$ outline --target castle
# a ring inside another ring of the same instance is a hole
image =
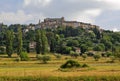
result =
[[[90,23],[86,23],[75,21],[65,21],[64,17],[60,17],[62,18],[48,18],[44,19],[43,23],[42,21],[41,23],[39,19],[39,23],[35,26],[36,30],[38,28],[45,28],[43,29],[48,28],[56,28],[60,26],[64,26],[67,27],[65,26],[74,27],[80,27],[85,29],[94,28],[96,27],[99,28],[99,26],[88,24]]]

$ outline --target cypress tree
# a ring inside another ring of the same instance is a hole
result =
[[[36,30],[36,53],[39,54],[41,53],[41,35],[40,30]]]
[[[44,53],[48,52],[48,42],[46,34],[46,32],[42,29],[38,30],[36,30],[36,53],[38,54],[42,53],[40,54],[46,54]]]
[[[41,45],[42,43],[41,53],[44,54],[47,52],[48,52],[48,42],[46,34],[47,33],[43,30],[41,30],[41,43],[42,41]]]
[[[41,35],[40,30],[36,30],[36,53],[39,54],[41,53]]]
[[[20,56],[22,52],[22,47],[23,43],[22,38],[22,34],[21,27],[19,27],[18,30],[17,38],[18,42],[17,50],[17,54]]]
[[[13,41],[14,35],[13,31],[7,30],[6,33],[6,53],[8,54],[8,58],[9,56],[10,58],[13,53]]]

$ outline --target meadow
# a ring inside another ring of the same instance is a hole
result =
[[[82,57],[74,58],[70,56],[66,56],[62,55],[63,56],[59,59],[57,58],[52,54],[50,54],[51,59],[47,64],[43,64],[41,61],[37,60],[36,59],[36,54],[32,53],[30,55],[29,53],[30,60],[28,61],[18,61],[20,62],[15,61],[16,57],[17,57],[15,53],[12,57],[13,58],[8,58],[7,55],[0,55],[0,81],[99,81],[97,80],[104,81],[120,81],[120,62],[117,60],[115,60],[115,63],[108,63],[109,60],[110,62],[110,58],[105,58],[101,57],[99,61],[95,61],[93,57],[87,57],[84,61]],[[86,68],[82,68],[74,69],[74,68],[70,70],[65,71],[61,71],[59,70],[60,66],[68,60],[71,59],[78,61],[81,64],[86,64],[90,66]]]

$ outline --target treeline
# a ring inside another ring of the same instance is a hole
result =
[[[80,52],[81,56],[82,54],[91,52],[98,51],[102,53],[106,53],[110,55],[113,55],[119,57],[120,55],[120,32],[114,32],[107,30],[102,30],[96,27],[97,28],[86,28],[86,29],[79,27],[74,28],[72,27],[63,27],[63,26],[55,28],[38,29],[34,30],[30,29],[29,30],[28,32],[24,32],[24,30],[26,27],[26,25],[10,25],[8,28],[6,25],[2,25],[0,28],[0,48],[0,52],[7,53],[10,58],[13,53],[17,53],[18,55],[22,52],[21,51],[31,52],[30,51],[29,43],[32,42],[36,42],[36,46],[34,52],[36,52],[38,54],[44,54],[47,52],[58,53],[70,55],[71,51],[76,52],[77,49],[75,48],[80,48]],[[3,51],[3,47],[5,46],[6,47],[6,51]]]

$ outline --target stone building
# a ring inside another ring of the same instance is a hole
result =
[[[55,28],[59,26],[63,26],[62,25],[64,21],[64,17],[60,18],[48,18],[44,19],[44,22],[41,22],[40,26],[42,27],[40,28]]]
[[[36,42],[33,41],[29,43],[29,50],[30,52],[34,52],[36,47]]]
[[[67,21],[63,18],[65,17],[60,17],[62,18],[47,18],[43,20],[45,21],[41,22],[39,20],[39,23],[35,26],[36,30],[38,28],[44,28],[42,29],[49,28],[56,28],[60,26],[64,26],[77,27],[81,27],[85,29],[88,29],[98,27],[99,29],[99,26],[88,24],[90,23],[86,23],[75,21]]]

